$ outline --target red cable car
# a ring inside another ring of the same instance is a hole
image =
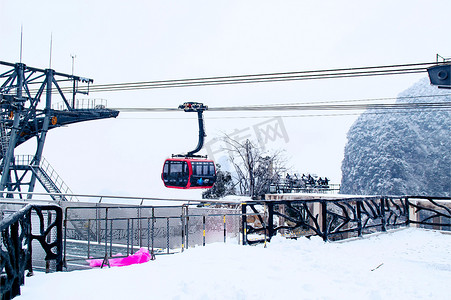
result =
[[[216,173],[214,161],[210,160],[193,158],[172,158],[166,160],[163,167],[162,178],[165,186],[169,188],[188,189],[194,189],[211,188],[214,184],[216,180]]]
[[[216,180],[216,174],[215,163],[211,160],[207,160],[205,156],[193,155],[202,149],[205,135],[203,118],[202,113],[209,108],[198,102],[188,102],[179,106],[179,109],[184,109],[185,112],[198,112],[199,136],[198,144],[195,150],[189,152],[185,155],[173,155],[172,158],[165,160],[162,172],[161,177],[165,186],[169,188],[186,189],[202,189],[211,188],[214,184]]]

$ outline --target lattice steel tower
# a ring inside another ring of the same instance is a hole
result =
[[[22,63],[11,63],[0,61],[0,149],[1,169],[0,192],[3,197],[2,191],[24,191],[33,192],[37,181],[50,193],[67,193],[68,189],[59,177],[53,178],[54,172],[42,156],[47,133],[51,129],[74,123],[92,120],[117,117],[120,112],[106,108],[104,100],[76,100],[76,94],[88,94],[92,79],[56,72],[52,69],[41,69],[29,67]],[[35,154],[25,156],[15,156],[14,151],[17,146],[34,137],[37,139]],[[55,200],[69,200],[63,196],[53,196]],[[6,197],[13,197],[12,193],[6,193]]]

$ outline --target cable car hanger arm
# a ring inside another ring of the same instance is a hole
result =
[[[203,111],[207,110],[209,106],[205,106],[203,103],[193,102],[186,102],[178,107],[180,108],[178,109],[182,109],[186,112],[197,112],[198,118],[199,136],[198,143],[195,149],[191,151],[190,151],[184,156],[189,157],[194,157],[198,155],[194,155],[202,149],[204,143],[204,139],[206,136],[203,117]]]

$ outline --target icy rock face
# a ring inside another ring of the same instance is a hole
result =
[[[442,109],[428,110],[422,109],[417,111],[411,110],[379,114],[375,111],[368,110],[359,117],[350,129],[347,135],[348,140],[342,164],[342,172],[341,193],[350,194],[383,195],[412,195],[451,196],[451,111]],[[403,92],[398,96],[397,103],[444,102],[451,102],[450,90],[444,90],[430,85],[428,79],[424,78]],[[433,97],[413,97],[411,96],[437,95]]]

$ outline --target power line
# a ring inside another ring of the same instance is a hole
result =
[[[245,106],[221,107],[209,107],[208,111],[217,112],[255,111],[287,111],[302,110],[306,111],[325,110],[397,110],[420,109],[447,109],[451,108],[451,102],[420,102],[418,103],[401,103],[383,104],[379,103],[361,104],[323,104],[307,105],[303,104],[283,105],[267,105]],[[169,112],[179,110],[174,108],[142,108],[114,108],[114,110],[118,110],[124,112]]]
[[[211,111],[272,111],[311,110],[362,110],[371,109],[378,110],[382,109],[386,110],[391,109],[403,109],[436,108],[451,108],[451,102],[432,103],[431,102],[427,103],[406,103],[384,104],[346,104],[310,105],[294,105],[272,106],[260,106],[248,107],[244,106],[238,107],[222,107],[208,109]]]
[[[416,95],[412,96],[392,97],[380,98],[358,99],[336,100],[329,101],[311,102],[300,103],[300,102],[280,104],[254,105],[248,105],[243,107],[255,108],[272,107],[281,107],[289,105],[297,105],[324,104],[340,103],[357,102],[364,102],[385,101],[389,101],[401,99],[401,100],[408,99],[430,98],[445,97],[451,96],[451,94],[434,94],[432,95]],[[165,112],[182,111],[177,108],[144,108],[136,107],[134,108],[110,108],[116,110],[123,112],[127,112],[131,113],[138,112]],[[210,108],[210,111],[214,111],[216,108]]]
[[[451,96],[451,93],[447,94],[442,94],[420,95],[406,96],[390,97],[378,98],[356,99],[334,100],[325,101],[307,102],[299,102],[280,104],[268,104],[271,105],[285,105],[318,104],[337,103],[358,102],[364,102],[385,101],[401,100],[408,99],[430,98],[431,98]]]
[[[395,97],[360,99],[355,99],[315,102],[303,103],[274,104],[262,105],[254,105],[231,107],[208,108],[211,111],[252,111],[256,112],[263,111],[280,111],[301,110],[305,111],[324,110],[367,110],[365,114],[378,114],[399,113],[404,114],[422,112],[428,112],[440,110],[448,111],[451,110],[450,102],[431,102],[409,103],[379,104],[374,103],[353,105],[336,105],[336,103],[363,102],[369,102],[380,101],[413,99],[428,98],[447,97],[451,96],[451,94],[435,94],[431,95],[419,95]],[[182,110],[175,108],[138,108],[112,108],[126,113],[149,112],[173,112]],[[335,114],[314,114],[292,115],[277,115],[277,117],[287,117],[291,118],[302,117],[311,117],[360,115],[362,113],[337,113]],[[244,119],[267,118],[275,117],[274,115],[244,116],[213,116],[209,115],[207,119]],[[120,119],[164,119],[168,120],[175,119],[190,119],[192,118],[177,117],[173,118],[165,117],[125,118],[120,116]]]
[[[256,83],[263,83],[306,80],[321,79],[328,79],[347,78],[382,75],[390,75],[411,74],[424,72],[426,69],[418,69],[414,70],[410,69],[411,70],[406,70],[379,72],[366,72],[354,73],[332,74],[310,75],[303,75],[295,76],[255,78],[220,80],[194,80],[186,82],[156,83],[158,82],[138,83],[125,86],[113,86],[115,85],[101,87],[93,85],[89,91],[94,92],[109,91],[107,92],[118,91],[127,91],[134,90],[153,89],[187,87],[194,87],[237,84]]]
[[[410,74],[425,72],[427,68],[439,64],[436,62],[420,63],[363,67],[316,70],[290,72],[251,74],[225,76],[205,77],[185,79],[163,80],[135,82],[106,84],[100,85],[90,85],[89,92],[101,92],[126,91],[148,89],[207,86],[216,85],[244,84],[251,83],[261,83],[291,81],[323,79],[346,78],[372,76]],[[78,91],[87,92],[88,88],[81,87]],[[63,91],[69,91],[71,87],[65,87]]]
[[[210,120],[231,119],[266,119],[278,117],[287,118],[298,118],[321,117],[330,117],[353,116],[357,116],[362,114],[354,111],[354,113],[340,113],[318,114],[289,115],[279,115],[239,116],[223,116],[217,117],[207,116],[204,118]],[[434,112],[438,109],[425,109],[417,110],[413,109],[406,111],[407,110],[399,111],[401,110],[393,111],[368,111],[364,114],[374,115],[397,114],[411,114],[423,112]],[[179,120],[183,119],[190,120],[193,118],[185,117],[182,118],[178,117],[130,117],[132,118],[124,117],[119,117],[118,120]],[[451,113],[451,108],[447,109],[440,109],[440,111],[450,111]]]

